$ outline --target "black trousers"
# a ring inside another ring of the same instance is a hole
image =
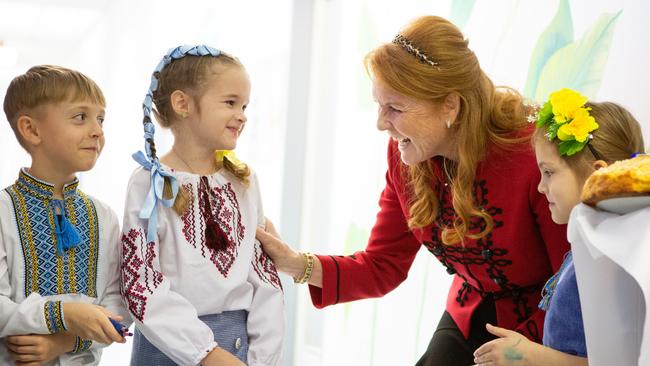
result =
[[[496,325],[496,313],[494,301],[488,297],[475,311],[472,318],[469,339],[465,338],[447,311],[444,312],[436,330],[425,353],[416,364],[416,366],[465,366],[474,365],[473,358],[473,352],[484,343],[497,338],[485,330],[485,323]]]

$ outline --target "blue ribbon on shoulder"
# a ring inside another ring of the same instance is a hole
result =
[[[132,155],[133,159],[146,169],[151,172],[150,185],[149,191],[139,213],[139,218],[148,220],[147,242],[155,241],[157,230],[157,212],[156,207],[158,202],[162,203],[165,207],[172,207],[179,189],[179,184],[176,178],[170,173],[163,168],[157,159],[151,160],[147,159],[140,150]],[[167,199],[163,197],[164,181],[166,177],[171,185],[172,196]]]

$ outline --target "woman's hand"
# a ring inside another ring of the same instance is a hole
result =
[[[301,254],[293,250],[287,243],[281,241],[280,237],[271,221],[267,217],[266,222],[266,227],[263,229],[258,226],[256,233],[256,237],[260,242],[266,254],[270,256],[276,267],[279,271],[294,277],[299,277],[303,274],[305,267],[305,262]]]
[[[47,363],[64,353],[72,351],[75,345],[76,335],[69,333],[59,333],[47,335],[26,335],[10,336],[6,338],[6,344],[10,355],[16,363],[16,365],[23,366],[39,366]]]
[[[123,320],[121,316],[112,314],[102,306],[92,304],[71,302],[64,302],[63,305],[64,318],[69,332],[85,339],[89,339],[104,344],[110,344],[114,342],[125,343],[125,339],[116,331],[109,318],[119,321]]]
[[[486,329],[491,333],[499,337],[499,338],[486,343],[477,349],[474,353],[474,362],[478,365],[501,366],[501,365],[516,366],[530,365],[531,348],[536,345],[520,333],[502,328],[486,324]]]
[[[258,227],[256,233],[256,237],[260,242],[264,250],[271,258],[278,270],[295,278],[301,278],[305,272],[307,266],[307,262],[304,256],[294,250],[287,244],[281,240],[279,235],[270,220],[266,219],[266,225],[265,229]],[[313,256],[313,266],[310,279],[308,281],[309,284],[322,288],[322,266],[318,257]]]
[[[220,347],[215,347],[201,362],[201,366],[246,366],[243,362],[233,355]]]

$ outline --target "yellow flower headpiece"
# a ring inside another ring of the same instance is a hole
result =
[[[547,132],[546,135],[550,141],[559,139],[558,149],[561,156],[570,156],[582,150],[589,142],[592,137],[591,133],[599,127],[594,118],[589,112],[592,109],[584,106],[588,98],[573,90],[565,88],[551,94],[548,100],[539,111],[536,124],[537,128],[545,127]]]

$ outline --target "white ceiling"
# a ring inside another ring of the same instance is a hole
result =
[[[0,52],[0,56],[13,55],[15,66],[20,67],[33,63],[33,59],[47,49],[48,56],[56,60],[64,56],[66,49],[59,52],[50,45],[54,43],[73,43],[82,39],[87,32],[99,21],[108,4],[108,0],[0,0],[0,42],[12,52]],[[9,60],[0,60],[0,64],[6,67]]]
[[[12,1],[2,0],[0,4],[0,39],[4,40],[7,45],[19,41],[25,41],[42,42],[52,40],[71,40],[76,39],[82,35],[84,30],[91,26],[97,19],[106,5],[106,0],[81,1],[77,0],[57,0],[53,1],[35,0],[16,0]]]

